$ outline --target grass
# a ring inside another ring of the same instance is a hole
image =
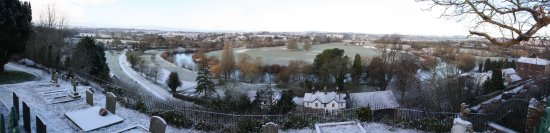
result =
[[[344,50],[346,55],[352,60],[356,53],[362,56],[360,57],[369,57],[371,58],[380,54],[377,50],[360,46],[352,45],[348,45],[344,43],[329,43],[323,44],[313,45],[311,51],[299,51],[287,50],[285,46],[274,47],[254,48],[255,49],[237,48],[233,49],[236,61],[241,53],[247,54],[253,57],[253,58],[260,57],[263,59],[263,64],[272,64],[287,65],[289,60],[303,60],[307,62],[312,63],[316,55],[320,54],[323,50],[327,49],[338,48]],[[208,52],[206,56],[214,56],[220,58],[222,51],[221,50],[217,51]]]
[[[36,78],[34,75],[23,72],[17,71],[5,71],[4,73],[0,74],[0,84],[11,84],[18,83],[22,82],[35,80]]]

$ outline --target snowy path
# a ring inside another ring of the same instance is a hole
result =
[[[156,97],[163,100],[166,100],[167,97],[172,97],[172,96],[168,91],[161,87],[157,85],[152,83],[143,77],[138,74],[137,72],[132,69],[130,64],[126,59],[126,54],[125,56],[126,51],[124,51],[119,57],[119,63],[121,67],[123,72],[136,82],[136,83],[140,85]]]
[[[92,106],[86,104],[84,99],[74,101],[65,103],[53,104],[48,104],[45,99],[47,98],[41,92],[56,90],[71,90],[72,88],[71,83],[61,80],[60,81],[61,87],[55,87],[49,82],[50,75],[37,69],[27,67],[20,65],[10,63],[6,65],[6,70],[15,71],[20,71],[29,73],[39,77],[37,80],[14,84],[4,84],[0,85],[0,107],[3,103],[4,108],[10,108],[13,106],[12,101],[12,92],[17,93],[20,98],[20,101],[24,101],[29,105],[31,114],[31,125],[32,131],[35,131],[35,116],[40,116],[47,125],[47,132],[84,132],[68,119],[64,114],[67,112],[87,108]],[[125,120],[123,122],[96,130],[90,132],[114,132],[124,128],[136,125],[141,125],[148,128],[150,116],[133,110],[122,107],[117,105],[117,115]],[[94,105],[99,106],[105,106],[105,95],[96,90],[94,92]],[[175,128],[167,125],[167,132],[199,132],[194,130]],[[84,95],[84,88],[90,88],[87,86],[79,86],[77,91]],[[21,117],[19,123],[22,125]],[[22,106],[20,102],[20,108]]]

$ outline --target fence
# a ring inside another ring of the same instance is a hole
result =
[[[200,107],[186,105],[179,101],[161,100],[146,93],[140,93],[140,92],[125,86],[132,86],[122,82],[114,82],[105,80],[83,73],[59,66],[57,68],[66,72],[74,72],[78,79],[87,83],[94,88],[104,93],[109,92],[114,92],[117,96],[117,100],[124,106],[149,113],[168,110],[177,112],[195,124],[200,123],[205,124],[222,129],[234,129],[242,121],[255,121],[261,123],[273,122],[279,125],[291,124],[297,120],[301,120],[305,121],[307,126],[313,127],[315,123],[350,121],[351,120],[358,120],[358,116],[357,112],[364,108],[353,108],[340,110],[336,113],[328,113],[324,112],[318,113],[301,113],[270,115],[260,115],[238,114],[222,113],[213,111]],[[451,112],[432,112],[417,110],[400,108],[377,106],[371,106],[372,110],[372,121],[384,123],[399,127],[410,128],[421,130],[439,132],[448,132],[452,126],[453,120],[459,114]],[[482,131],[488,129],[487,123],[497,121],[507,123],[508,118],[500,118],[508,114],[504,112],[505,114],[501,113],[491,114],[473,114],[466,119],[474,124],[474,131]],[[38,67],[45,71],[49,71],[44,67]]]

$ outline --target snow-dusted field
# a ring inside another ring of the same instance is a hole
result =
[[[7,70],[23,71],[39,77],[39,79],[35,81],[31,81],[15,84],[8,84],[0,85],[0,100],[3,107],[1,108],[12,108],[12,92],[16,92],[20,98],[20,101],[25,101],[30,107],[32,128],[34,132],[35,115],[38,115],[45,120],[42,120],[46,123],[48,132],[62,133],[69,132],[84,132],[63,115],[67,112],[87,108],[92,106],[86,104],[84,99],[74,101],[65,103],[53,104],[48,104],[45,99],[46,99],[42,92],[54,90],[68,90],[72,89],[71,84],[68,82],[60,80],[61,87],[54,87],[49,81],[50,75],[39,70],[15,64],[10,63],[6,65]],[[96,130],[90,132],[114,132],[124,128],[136,125],[141,125],[145,127],[149,127],[149,122],[150,116],[133,110],[122,107],[117,105],[117,115],[125,120],[121,123]],[[97,90],[94,90],[94,102],[95,106],[105,106],[105,96]],[[192,130],[174,128],[168,125],[167,130],[169,132],[199,132]],[[80,86],[78,90],[84,96],[84,91],[87,86]],[[19,121],[22,125],[22,120]]]
[[[327,44],[312,45],[312,49],[309,51],[291,51],[286,49],[286,46],[273,47],[257,48],[251,49],[241,48],[237,48],[233,49],[236,60],[239,54],[243,53],[249,55],[253,57],[259,57],[263,58],[263,62],[266,64],[274,64],[287,65],[289,60],[303,60],[312,63],[316,55],[322,52],[323,50],[335,48],[344,49],[346,55],[352,59],[356,54],[360,54],[362,58],[366,56],[371,58],[380,54],[379,52],[371,46],[363,47],[365,46],[351,45],[344,45],[344,43],[329,43]],[[208,52],[206,56],[212,56],[221,57],[221,50],[219,51]]]
[[[393,127],[385,124],[377,123],[361,123],[361,124],[367,133],[420,133],[423,131],[419,131],[411,129],[405,129]],[[342,126],[336,126],[332,127],[329,129],[325,130],[326,132],[333,133],[348,133],[349,129],[345,126],[348,126],[346,125]],[[296,129],[284,130],[280,130],[281,133],[314,133],[316,129],[312,129],[307,128],[303,129]]]
[[[362,107],[371,106],[372,109],[380,109],[391,108],[400,107],[400,106],[395,97],[392,91],[376,91],[372,92],[351,93],[350,94],[354,103],[356,107]]]

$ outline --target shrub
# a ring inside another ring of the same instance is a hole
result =
[[[147,107],[143,101],[142,99],[138,99],[135,105],[134,104],[134,108],[138,111],[143,112],[147,111]]]
[[[371,111],[370,107],[365,107],[358,109],[356,112],[360,121],[363,122],[367,121],[371,121],[372,119],[372,109]]]
[[[285,122],[282,128],[285,129],[298,129],[306,127],[310,125],[310,123],[305,119],[301,117],[295,116],[291,116],[293,117],[290,117],[286,123]]]
[[[198,122],[195,126],[195,129],[202,131],[213,131],[215,130],[220,128],[217,126],[212,125],[205,123],[207,122],[202,121]]]
[[[260,132],[262,127],[262,123],[258,121],[254,120],[242,120],[237,123],[237,132],[240,133],[247,133],[256,132]]]
[[[193,121],[189,120],[183,113],[172,110],[170,111],[165,111],[153,112],[152,115],[154,116],[158,116],[162,118],[169,124],[175,127],[182,128],[191,128],[193,125]]]

